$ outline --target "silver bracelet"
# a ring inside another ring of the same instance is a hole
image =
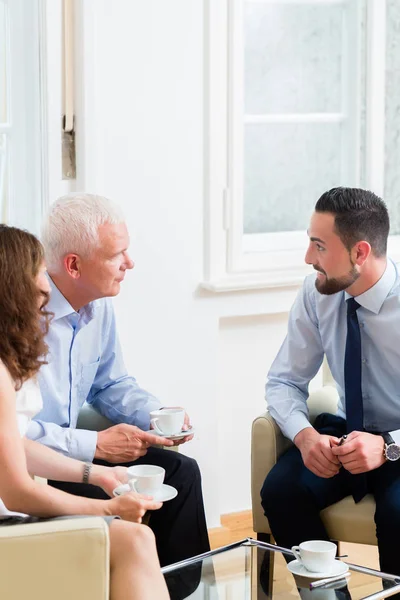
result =
[[[93,465],[92,463],[85,463],[84,465],[82,481],[84,484],[88,484],[90,475]]]

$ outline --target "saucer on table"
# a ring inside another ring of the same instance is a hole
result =
[[[310,579],[322,579],[336,576],[340,575],[344,575],[349,571],[349,566],[345,563],[339,560],[335,560],[332,567],[330,571],[320,572],[313,572],[308,570],[304,566],[300,561],[296,559],[287,564],[288,569],[295,575]]]
[[[154,501],[159,502],[165,502],[174,498],[178,495],[178,491],[172,486],[166,484],[162,484],[161,488],[158,490],[156,494],[152,495]],[[122,484],[113,490],[114,496],[119,496],[132,491],[129,484]],[[144,494],[149,496],[152,494]]]

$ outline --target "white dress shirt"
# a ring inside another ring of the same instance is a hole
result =
[[[290,313],[287,336],[269,372],[266,387],[266,395],[269,411],[278,424],[285,436],[292,440],[303,429],[310,426],[306,402],[309,382],[318,372],[325,354],[339,394],[338,415],[345,418],[344,360],[347,331],[347,313],[346,300],[350,296],[343,291],[333,295],[321,295],[315,287],[316,274],[312,274],[306,278]],[[386,269],[379,281],[371,288],[355,298],[361,306],[357,311],[360,329],[362,352],[362,385],[364,420],[364,430],[371,432],[390,432],[395,441],[400,444],[400,277],[395,264],[388,259]]]

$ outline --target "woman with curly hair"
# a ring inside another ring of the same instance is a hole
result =
[[[44,340],[51,316],[45,309],[49,294],[49,285],[45,271],[42,245],[31,233],[0,224],[0,523],[0,527],[17,523],[28,523],[60,517],[97,515],[105,517],[110,529],[110,595],[112,600],[133,600],[168,599],[169,595],[161,573],[153,534],[150,529],[140,523],[143,513],[133,493],[106,500],[90,499],[72,495],[32,480],[31,475],[72,482],[80,482],[85,472],[85,463],[63,456],[36,442],[22,438],[32,417],[41,409],[41,399],[36,377],[37,372],[46,361],[46,347]],[[93,464],[90,471],[89,483],[100,486],[110,495],[116,486],[127,480],[126,468],[122,467],[109,468]],[[160,503],[154,503],[154,508],[160,508]]]

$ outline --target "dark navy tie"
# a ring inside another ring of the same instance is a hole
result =
[[[364,431],[363,418],[362,375],[361,364],[362,366],[361,343],[361,339],[357,311],[360,305],[354,298],[347,299],[347,334],[345,354],[344,372],[347,433],[354,431]],[[365,474],[351,476],[353,497],[356,503],[361,500],[367,492],[367,483]]]

